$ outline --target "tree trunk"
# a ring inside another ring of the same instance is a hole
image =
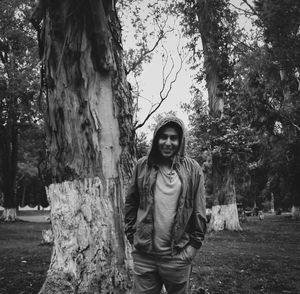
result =
[[[8,102],[9,102],[8,113],[7,125],[3,129],[1,138],[1,148],[0,153],[2,157],[1,164],[2,162],[2,179],[1,184],[4,198],[3,205],[5,209],[2,218],[8,222],[16,220],[16,213],[18,205],[16,195],[16,187],[17,165],[18,141],[18,132],[16,124],[17,117],[16,114],[17,110],[16,99],[15,97],[11,97]]]
[[[275,214],[275,207],[274,200],[274,196],[273,192],[269,193],[271,194],[270,205],[270,212],[273,214]]]
[[[216,25],[213,21],[218,21],[214,16],[215,13],[210,5],[208,0],[202,0],[197,2],[200,4],[200,8],[198,12],[198,26],[201,36],[203,50],[205,74],[206,74],[206,85],[208,92],[210,115],[215,118],[221,118],[224,110],[224,95],[220,89],[223,82],[220,78],[220,62],[219,53],[216,45],[214,36],[211,33]],[[211,218],[208,229],[211,230],[217,231],[225,229],[232,230],[241,230],[236,203],[236,196],[234,176],[231,164],[225,165],[221,168],[220,167],[222,158],[217,158],[213,156],[212,165],[212,171],[214,191],[213,193],[214,201]],[[218,134],[217,126],[213,129],[214,135]]]
[[[292,212],[291,210],[292,214],[292,219],[295,220],[300,220],[300,206],[297,206],[293,205],[292,208]]]
[[[131,175],[134,154],[132,120],[132,101],[125,75],[122,57],[122,48],[120,42],[120,26],[117,19],[113,1],[79,1],[65,0],[61,1],[42,2],[33,15],[33,22],[38,28],[41,15],[44,19],[41,35],[43,43],[43,58],[46,68],[48,113],[47,134],[52,182],[47,188],[47,194],[51,209],[51,220],[54,238],[54,244],[51,262],[47,277],[40,293],[127,293],[131,286],[130,271],[131,265],[129,251],[123,231],[123,200],[128,179]]]
[[[237,231],[243,229],[240,227],[236,199],[236,193],[234,179],[233,175],[227,167],[224,171],[218,168],[213,171],[213,180],[214,186],[213,190],[214,196],[214,203],[212,209],[211,219],[208,227],[208,231],[219,231],[224,229]],[[215,169],[217,166],[215,163]]]
[[[17,213],[17,209],[15,208],[6,208],[4,207],[3,213],[1,217],[1,219],[5,221],[6,222],[12,222],[16,221]]]

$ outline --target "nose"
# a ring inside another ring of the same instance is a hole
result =
[[[167,138],[166,143],[167,145],[171,145],[171,139],[169,138]]]

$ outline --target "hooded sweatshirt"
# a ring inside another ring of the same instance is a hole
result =
[[[168,116],[160,121],[155,128],[151,148],[149,154],[139,160],[136,166],[132,180],[128,188],[125,204],[125,233],[129,241],[138,250],[150,253],[160,250],[167,252],[166,248],[161,248],[156,239],[155,227],[157,228],[157,220],[154,220],[155,214],[155,199],[154,194],[157,193],[157,182],[159,175],[159,169],[161,157],[158,148],[158,136],[161,129],[167,124],[171,122],[178,127],[180,134],[180,144],[177,153],[171,160],[172,167],[178,176],[180,183],[180,190],[176,200],[175,210],[171,218],[171,223],[168,224],[169,228],[169,232],[167,237],[169,246],[171,253],[182,250],[185,246],[190,245],[196,248],[200,248],[203,240],[206,229],[205,207],[204,180],[202,170],[198,163],[185,155],[185,129],[182,121],[176,117],[172,116]]]

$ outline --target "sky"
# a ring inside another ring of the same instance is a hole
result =
[[[140,109],[138,113],[138,120],[141,121],[147,116],[151,107],[149,100],[153,103],[156,103],[160,101],[160,92],[163,86],[163,79],[162,75],[163,67],[163,62],[160,55],[155,55],[150,63],[144,66],[144,69],[140,79],[139,85],[141,90],[141,97],[139,100],[139,105]],[[188,125],[188,116],[181,107],[182,102],[189,103],[191,98],[190,88],[193,82],[192,72],[190,71],[189,66],[185,60],[182,68],[179,72],[177,77],[165,101],[161,105],[154,115],[167,112],[171,110],[175,111],[178,117],[182,119]],[[171,52],[175,61],[175,66],[173,71],[167,84],[166,89],[169,89],[169,86],[179,68],[180,64],[177,54],[175,52]],[[154,124],[153,116],[140,131],[149,132],[149,125]],[[177,38],[171,35],[167,38],[168,46],[172,46]],[[167,95],[164,92],[163,95]]]

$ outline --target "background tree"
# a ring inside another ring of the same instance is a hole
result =
[[[233,140],[236,131],[232,129],[227,132],[228,116],[225,116],[224,106],[228,103],[230,96],[231,80],[233,76],[233,67],[230,59],[230,55],[232,40],[232,31],[234,28],[236,20],[236,16],[229,8],[228,1],[210,1],[203,0],[199,1],[186,1],[179,5],[184,15],[184,22],[186,35],[191,39],[190,47],[193,51],[193,55],[195,63],[192,68],[198,67],[199,72],[196,81],[200,82],[205,79],[208,92],[208,107],[210,118],[211,134],[214,138],[210,145],[210,152],[212,159],[213,203],[211,220],[209,225],[209,229],[214,230],[221,230],[225,228],[232,230],[241,230],[239,223],[236,202],[236,192],[234,171],[235,163],[234,157],[230,155],[234,152],[233,145],[236,144]],[[223,139],[229,141],[231,138],[231,146],[226,146],[226,141],[221,147],[219,141]],[[201,59],[203,56],[203,63],[204,71],[200,70]],[[194,120],[194,128],[197,128],[196,120]],[[200,49],[200,41],[201,39],[202,51]]]
[[[288,192],[292,198],[293,208],[292,212],[294,218],[300,218],[300,209],[299,178],[300,174],[299,163],[299,157],[300,141],[299,136],[300,132],[299,97],[300,85],[299,80],[300,54],[298,49],[300,44],[299,25],[300,27],[300,4],[290,0],[288,1],[255,1],[254,7],[257,12],[258,17],[257,24],[262,28],[267,51],[273,64],[273,76],[269,75],[270,79],[277,83],[273,88],[273,95],[268,98],[273,100],[273,108],[276,115],[272,125],[273,131],[271,134],[278,138],[271,142],[278,156],[278,149],[281,150],[280,154],[287,159],[282,161],[280,166],[277,170],[280,177],[290,188]],[[285,170],[285,175],[279,172]],[[279,136],[284,139],[278,139]],[[282,148],[278,148],[279,144]]]
[[[2,217],[6,220],[15,220],[18,203],[16,194],[17,192],[17,185],[19,142],[24,137],[25,131],[33,127],[39,120],[38,98],[39,74],[37,63],[37,43],[35,39],[34,32],[30,27],[29,20],[31,9],[31,1],[18,1],[20,0],[8,1],[5,0],[0,2],[0,108],[0,190],[4,196],[3,206],[5,207]]]
[[[146,134],[143,132],[139,134],[137,134],[136,139],[136,145],[137,159],[142,158],[142,157],[147,155],[149,147],[149,143],[148,143]]]
[[[123,200],[126,184],[133,166],[134,150],[134,139],[132,115],[132,100],[125,74],[120,34],[121,30],[116,12],[115,1],[83,1],[65,0],[63,1],[40,1],[33,14],[32,21],[39,33],[41,58],[45,66],[45,78],[47,89],[47,117],[46,121],[47,141],[51,171],[51,182],[47,188],[47,193],[51,206],[51,218],[54,237],[54,244],[51,264],[41,293],[127,293],[130,286],[128,252],[123,231]]]
[[[49,205],[46,194],[45,186],[47,182],[46,178],[47,174],[45,169],[46,159],[45,133],[43,120],[38,123],[22,130],[19,143],[18,165],[17,184],[16,182],[17,204],[22,207],[29,205],[31,207],[48,207]]]

